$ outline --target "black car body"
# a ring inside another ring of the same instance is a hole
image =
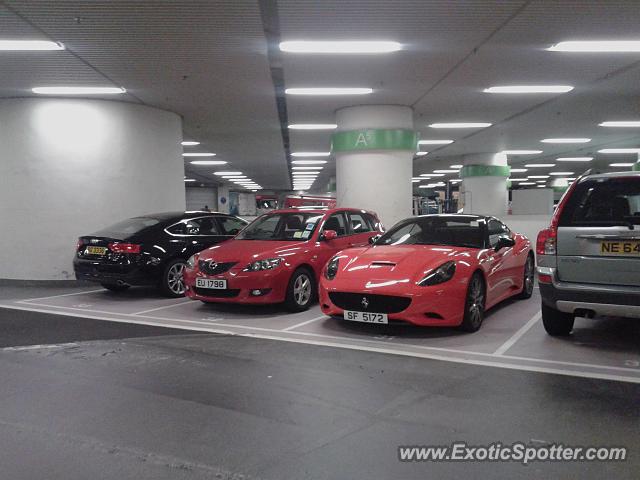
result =
[[[231,215],[207,212],[168,212],[141,216],[125,220],[90,235],[79,237],[73,264],[77,279],[96,282],[113,291],[123,290],[135,285],[157,285],[167,296],[180,296],[184,294],[184,284],[182,280],[182,272],[189,257],[196,253],[233,237],[246,225],[246,221]]]

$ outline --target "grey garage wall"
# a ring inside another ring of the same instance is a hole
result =
[[[0,279],[59,280],[73,278],[72,261],[78,236],[90,233],[122,219],[152,212],[185,209],[184,167],[181,155],[182,126],[180,117],[173,113],[132,103],[99,100],[30,98],[0,100]]]
[[[207,204],[212,211],[217,211],[218,207],[217,205],[218,201],[218,190],[214,187],[186,187],[186,210],[200,210]]]

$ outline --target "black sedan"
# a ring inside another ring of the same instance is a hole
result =
[[[168,212],[135,217],[118,223],[90,235],[79,237],[74,260],[74,268],[77,279],[95,282],[112,291],[123,291],[134,285],[157,285],[163,294],[172,297],[182,296],[185,291],[182,273],[190,256],[204,249],[233,237],[248,223],[244,220],[227,214],[203,212]]]

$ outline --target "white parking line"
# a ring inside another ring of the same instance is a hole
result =
[[[498,348],[493,354],[498,356],[502,355],[509,349],[528,331],[533,327],[533,325],[539,321],[541,317],[541,312],[539,312],[533,317],[511,337]]]
[[[181,305],[189,303],[191,303],[194,301],[189,299],[190,300],[183,301],[169,305],[164,306],[133,313],[129,315],[140,315],[152,312],[175,307]]]
[[[42,297],[19,300],[18,303],[29,303],[33,301],[43,300],[57,298],[77,295],[93,293],[106,291],[106,289],[97,289],[95,290],[87,290],[83,291],[64,294]]]
[[[281,331],[290,331],[303,326],[314,322],[320,320],[328,318],[325,314],[322,316],[318,317],[308,320],[280,330]]]

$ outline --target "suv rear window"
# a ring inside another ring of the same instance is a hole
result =
[[[629,224],[640,224],[640,176],[636,177],[607,178],[587,180],[577,185],[561,214],[559,222],[559,227],[580,226],[615,226]]]

